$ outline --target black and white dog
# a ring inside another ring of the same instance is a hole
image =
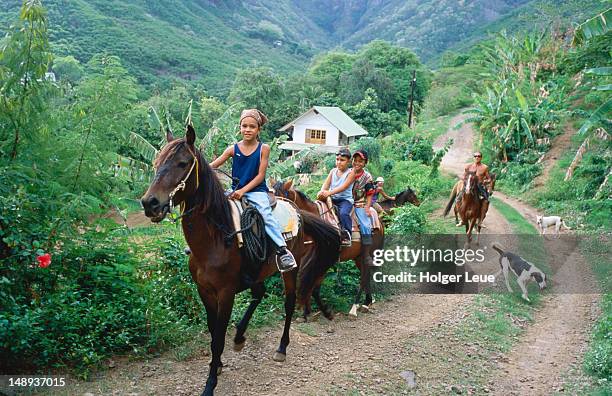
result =
[[[509,292],[513,292],[509,283],[508,273],[510,269],[517,277],[517,282],[523,292],[522,297],[527,301],[529,301],[526,284],[529,280],[534,279],[537,283],[541,291],[547,286],[546,283],[547,278],[545,273],[544,273],[532,264],[514,253],[504,252],[500,246],[494,243],[492,246],[500,255],[500,262],[501,270],[495,274],[495,278],[503,272],[505,279],[505,283]]]

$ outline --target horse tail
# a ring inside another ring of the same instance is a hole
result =
[[[309,300],[318,280],[338,261],[340,253],[340,234],[336,228],[316,215],[300,210],[299,212],[302,218],[305,232],[314,239],[315,245],[314,257],[306,262],[304,266],[299,269],[298,278],[298,286],[297,293],[298,303],[302,305],[306,304]]]
[[[499,244],[495,243],[493,243],[492,246],[493,249],[496,250],[499,254],[503,256],[504,252],[502,248]]]
[[[456,186],[454,186],[448,203],[444,211],[443,216],[446,217],[450,211],[455,201],[457,195]]]

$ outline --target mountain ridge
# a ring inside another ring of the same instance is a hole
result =
[[[128,69],[145,86],[162,88],[170,86],[175,79],[202,85],[210,94],[226,97],[237,71],[248,67],[267,66],[280,73],[287,74],[303,72],[315,54],[332,49],[355,50],[375,39],[382,39],[396,45],[410,48],[424,61],[433,64],[442,52],[450,48],[462,51],[466,42],[472,43],[486,36],[488,31],[507,27],[528,25],[520,20],[524,13],[538,16],[539,7],[549,7],[549,13],[566,8],[575,13],[596,8],[600,1],[502,0],[345,0],[248,0],[134,0],[129,2],[118,0],[48,0],[43,2],[48,11],[50,35],[54,53],[64,56],[72,55],[84,64],[96,53],[104,52],[119,56]],[[0,0],[0,23],[5,26],[16,19],[21,5],[21,0]]]

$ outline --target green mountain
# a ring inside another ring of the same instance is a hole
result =
[[[235,1],[175,0],[51,0],[42,2],[48,11],[50,36],[55,54],[72,55],[82,62],[87,62],[94,54],[103,52],[118,55],[131,72],[145,85],[158,84],[176,78],[201,83],[211,93],[223,95],[227,93],[238,69],[257,66],[270,66],[283,73],[303,70],[314,52],[312,47],[323,48],[324,43],[316,38],[324,36],[323,31],[313,24],[295,23],[301,18],[290,8],[279,8],[274,14],[267,8]],[[0,0],[0,21],[4,27],[16,19],[21,5],[21,0]],[[308,40],[303,39],[312,31],[321,33]],[[281,28],[281,23],[294,28]],[[274,3],[269,0],[269,8]],[[262,14],[268,15],[264,20]]]
[[[211,94],[226,96],[238,69],[259,66],[269,66],[283,74],[304,70],[315,53],[337,47],[353,50],[375,39],[382,39],[413,50],[425,61],[434,62],[436,57],[449,48],[460,50],[486,36],[488,31],[528,29],[539,23],[546,23],[555,17],[579,21],[603,8],[605,2],[598,0],[582,1],[522,0],[248,0],[44,0],[48,13],[53,50],[57,55],[71,55],[86,63],[94,54],[104,52],[117,55],[142,84],[150,88],[167,86],[174,78],[199,83]],[[0,30],[4,30],[18,15],[21,0],[0,0]]]

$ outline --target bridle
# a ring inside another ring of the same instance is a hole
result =
[[[196,191],[199,187],[199,163],[198,159],[196,155],[187,144],[187,148],[192,157],[193,157],[193,161],[189,171],[186,175],[178,184],[169,194],[169,211],[171,212],[174,207],[173,199],[177,192],[185,190],[186,186],[186,182],[190,177],[194,169],[196,169]],[[177,219],[173,220],[176,221],[187,214],[187,213],[184,213],[184,203],[181,203],[181,215]],[[190,209],[188,213],[195,209],[196,205],[194,208]]]

